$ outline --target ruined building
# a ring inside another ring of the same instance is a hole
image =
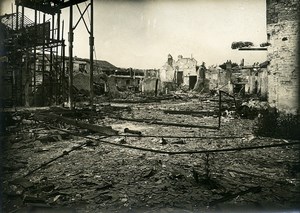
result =
[[[174,81],[175,65],[176,67],[175,62],[175,61],[171,55],[169,53],[167,61],[163,66],[161,69],[160,74],[160,78],[162,82],[172,82]]]
[[[190,88],[188,89],[193,89],[197,81],[197,72],[196,65],[197,67],[197,62],[193,57],[189,58],[183,58],[183,56],[179,54],[178,59],[176,62],[176,79],[177,83],[182,83],[183,86],[187,86]]]
[[[189,58],[185,58],[181,55],[178,56],[178,60],[176,62],[173,58],[169,53],[167,62],[164,64],[160,71],[160,77],[162,85],[162,88],[174,89],[177,86],[183,86],[188,88],[189,89],[193,89],[197,81],[197,62],[193,57]]]
[[[267,34],[270,45],[268,48],[268,59],[271,63],[268,67],[269,77],[269,86],[268,97],[269,103],[280,111],[295,113],[299,108],[299,58],[299,50],[298,46],[299,32],[299,0],[267,0]]]

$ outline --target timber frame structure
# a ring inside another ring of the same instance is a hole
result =
[[[88,0],[51,0],[47,1],[33,0],[15,0],[15,5],[16,9],[15,13],[0,16],[0,30],[1,34],[0,51],[0,65],[1,69],[0,76],[0,99],[1,107],[30,106],[45,106],[62,104],[68,101],[68,105],[71,109],[73,105],[73,31],[82,19],[90,36],[90,62],[91,104],[93,104],[93,54],[94,48],[93,25],[93,0],[88,4],[82,13],[78,4]],[[67,65],[65,54],[64,21],[61,21],[61,10],[68,7],[69,9],[69,34],[68,38],[69,46],[69,61]],[[80,13],[80,17],[74,28],[73,23],[73,6],[76,5]],[[33,20],[29,19],[25,14],[25,9],[30,9],[34,11],[34,16]],[[90,9],[90,26],[88,27],[83,15]]]

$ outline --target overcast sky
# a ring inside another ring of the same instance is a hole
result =
[[[266,51],[258,51],[247,52],[230,49],[232,41],[251,41],[258,46],[261,43],[266,41],[266,4],[265,0],[155,0],[121,0],[117,1],[111,0],[94,0],[95,9],[94,14],[94,30],[96,53],[97,59],[106,60],[118,67],[151,68],[160,68],[165,62],[169,53],[176,59],[179,54],[188,57],[192,56],[201,64],[203,60],[207,65],[220,64],[229,59],[238,63],[245,57],[245,64],[252,64],[255,62],[262,62],[266,60]],[[88,35],[84,29],[82,22],[75,31],[74,54],[79,57],[89,57]],[[1,0],[1,14],[10,13],[12,0]],[[65,32],[68,32],[68,15],[69,9],[64,9],[62,17],[65,21]],[[30,10],[25,10],[30,18],[32,14]],[[74,20],[78,15],[75,6]],[[83,9],[86,3],[80,3]]]

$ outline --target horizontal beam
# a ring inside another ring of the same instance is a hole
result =
[[[218,130],[219,129],[218,127],[210,126],[199,125],[187,124],[182,123],[164,122],[155,120],[137,119],[128,118],[118,117],[111,116],[109,117],[115,119],[120,120],[124,120],[128,121],[139,122],[151,124],[157,125],[172,126],[184,127],[197,128],[201,128],[214,129]]]
[[[79,4],[88,0],[70,0],[66,2],[64,2],[59,4],[59,8],[61,9],[74,5]]]
[[[240,48],[237,50],[244,51],[267,51],[267,48],[261,47],[253,48],[249,47],[251,48]]]
[[[68,118],[54,114],[55,113],[51,113],[46,115],[44,114],[37,114],[34,116],[36,120],[56,120],[71,125],[85,129],[87,129],[91,131],[99,133],[103,135],[108,135],[113,136],[111,135],[116,135],[119,133],[115,130],[114,130],[109,126],[99,126],[97,125],[80,122],[79,121]]]
[[[61,9],[63,9],[70,6],[82,3],[83,2],[88,1],[86,0],[77,0],[59,1],[52,2],[55,3],[52,7],[49,1],[47,4],[39,3],[34,2],[36,1],[20,0],[16,0],[15,3],[17,5],[22,6],[35,10],[35,9],[42,12],[49,14],[54,15],[58,13],[61,13]]]
[[[41,12],[49,14],[54,15],[61,12],[59,8],[55,6],[53,8],[50,4],[48,5],[44,5],[40,3],[36,3],[31,1],[25,0],[16,0],[15,3],[15,4],[19,6],[23,6],[31,9],[41,11]]]

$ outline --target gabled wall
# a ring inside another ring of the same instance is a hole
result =
[[[178,56],[178,59],[175,63],[175,61],[171,55],[169,53],[168,58],[168,60],[163,66],[160,70],[160,78],[162,85],[163,88],[165,83],[166,84],[177,84],[177,72],[182,72],[182,78],[183,82],[180,84],[183,86],[189,86],[190,84],[190,76],[198,77],[197,76],[197,71],[196,67],[197,65],[197,61],[193,58],[183,58],[182,56]]]
[[[189,77],[192,76],[197,76],[197,71],[196,67],[197,65],[197,61],[193,58],[184,58],[181,56],[179,56],[177,61],[176,62],[176,71],[181,72],[183,72],[183,86],[189,86],[190,82],[189,81]]]

